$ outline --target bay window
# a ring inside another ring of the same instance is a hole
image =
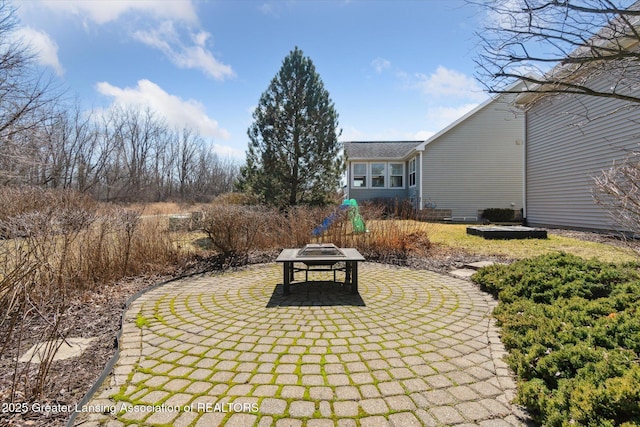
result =
[[[373,188],[400,189],[405,188],[406,163],[400,162],[386,162],[381,161],[377,162],[355,162],[351,163],[351,180],[350,184],[351,188]],[[415,170],[413,178],[415,181]],[[415,168],[415,158],[413,167]]]

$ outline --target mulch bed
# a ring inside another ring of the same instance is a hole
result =
[[[97,337],[92,346],[79,357],[63,361],[57,361],[52,364],[47,383],[41,397],[37,402],[42,405],[49,404],[53,405],[74,406],[79,403],[98,378],[116,350],[116,336],[120,328],[121,318],[126,301],[138,292],[179,275],[229,268],[229,264],[220,259],[207,259],[190,266],[188,270],[165,276],[134,277],[95,291],[85,293],[79,300],[73,303],[70,310],[65,314],[64,331],[67,337]],[[512,260],[502,257],[484,257],[467,254],[461,251],[439,250],[425,257],[413,257],[406,259],[390,259],[381,261],[444,273],[468,263],[488,259],[496,261],[507,262]],[[24,413],[10,413],[5,410],[0,412],[0,426],[64,426],[69,418],[69,413],[53,413],[28,411]],[[13,351],[0,356],[0,404],[10,402],[15,362]],[[614,237],[584,232],[557,230],[549,230],[550,233],[586,240],[618,245],[624,244]],[[34,318],[27,326],[29,331],[24,335],[31,338],[30,342],[22,342],[21,348],[23,352],[36,342],[44,326],[38,318]],[[252,254],[248,263],[274,262],[278,252]],[[14,401],[19,402],[25,399],[19,391],[14,397]],[[24,387],[21,385],[16,388],[23,391]],[[26,378],[33,378],[34,372]]]

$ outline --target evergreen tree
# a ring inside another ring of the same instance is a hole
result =
[[[342,147],[338,140],[338,114],[310,58],[304,56],[302,51],[296,47],[284,60],[281,68],[261,97],[258,105],[253,114],[254,121],[248,130],[249,143],[246,165],[242,167],[239,185],[240,190],[257,196],[262,202],[282,208],[302,204],[322,205],[327,203],[338,188],[344,165],[340,152]]]

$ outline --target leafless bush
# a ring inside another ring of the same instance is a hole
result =
[[[267,229],[269,220],[271,216],[271,211],[263,208],[235,205],[226,205],[216,204],[208,208],[204,213],[201,225],[203,230],[209,238],[213,246],[228,260],[237,260],[237,262],[246,262],[250,250],[256,249],[257,236],[264,234]]]
[[[308,207],[298,206],[289,208],[287,211],[280,212],[278,216],[277,226],[272,229],[277,235],[274,239],[277,248],[292,247],[301,247],[319,238],[321,239],[322,235],[315,236],[314,231],[323,221],[326,218],[333,215],[332,227],[339,227],[344,217],[344,212],[335,207],[324,208],[322,207]]]
[[[322,237],[322,241],[330,242],[342,247],[356,247],[367,259],[400,264],[404,263],[410,255],[425,256],[431,246],[429,239],[429,224],[408,219],[388,219],[388,211],[385,206],[377,203],[364,203],[359,210],[368,230],[364,233],[356,233],[353,229],[348,211],[342,215],[340,221],[336,221],[328,231]]]
[[[3,235],[0,244],[0,358],[13,361],[13,383],[9,399],[23,401],[38,398],[47,386],[51,386],[47,380],[52,361],[65,336],[65,314],[71,303],[87,291],[96,290],[125,276],[168,270],[180,262],[180,254],[173,244],[164,224],[157,220],[142,221],[138,212],[115,207],[100,208],[88,197],[74,191],[44,191],[32,188],[16,189],[1,188],[0,193],[0,222]],[[40,347],[40,363],[19,363],[18,358],[32,343]],[[40,332],[36,335],[31,334],[36,323]]]
[[[640,152],[633,152],[620,162],[614,163],[612,167],[603,171],[593,179],[595,183],[593,194],[595,201],[607,210],[621,231],[634,236],[640,235]]]

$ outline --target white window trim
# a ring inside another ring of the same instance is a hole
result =
[[[354,189],[359,189],[370,188],[369,182],[370,180],[370,167],[368,162],[351,162],[351,172],[350,187]],[[365,165],[365,178],[363,186],[354,186],[355,178],[355,165]]]
[[[417,183],[417,156],[409,160],[408,165],[408,170],[407,177],[409,184],[409,188],[413,188],[416,187]],[[412,185],[411,183],[411,179],[410,177],[413,172],[414,176],[414,181]],[[411,164],[413,162],[414,167],[412,173],[411,169]]]
[[[357,190],[360,189],[388,189],[392,190],[407,189],[408,175],[407,173],[408,169],[407,162],[399,161],[352,161],[350,167],[351,174],[350,179],[349,188]],[[372,165],[375,164],[384,164],[384,186],[380,187],[374,187],[372,184],[373,180]],[[355,176],[355,165],[365,165],[366,173],[364,186],[354,186]],[[396,187],[391,187],[391,176],[402,176],[402,186]],[[391,175],[391,165],[402,165],[402,175]]]
[[[369,187],[372,189],[384,189],[388,188],[388,163],[385,161],[374,161],[369,163]],[[374,175],[372,170],[374,165],[384,165],[383,175],[376,174],[375,176],[382,176],[384,181],[384,186],[373,186],[373,179]]]
[[[404,162],[388,162],[387,164],[388,174],[388,184],[387,188],[392,189],[405,189],[406,187],[405,183],[406,177],[406,166],[405,168],[406,163]],[[391,178],[394,176],[398,176],[402,177],[402,186],[391,186]],[[392,170],[391,165],[399,165],[403,168],[401,174],[392,175]]]

